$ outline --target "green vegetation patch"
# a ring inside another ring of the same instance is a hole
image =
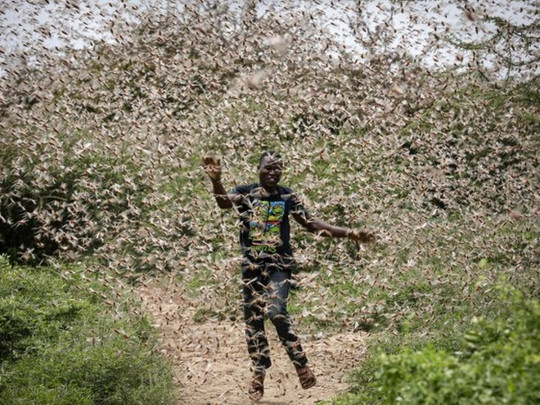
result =
[[[57,270],[47,268],[11,267],[5,257],[0,258],[0,404],[151,404],[170,403],[173,397],[172,376],[169,363],[155,353],[155,342],[150,324],[145,318],[128,316],[113,317],[105,303],[106,292],[97,282],[76,280],[76,277],[62,277]]]
[[[464,331],[454,340],[430,342],[426,344],[412,341],[399,348],[393,343],[383,344],[362,366],[353,376],[356,387],[352,392],[335,400],[334,404],[420,404],[531,404],[540,402],[540,342],[538,338],[540,331],[540,302],[523,298],[521,294],[513,290],[506,290],[500,301],[510,303],[503,316],[493,319],[481,317],[475,319],[468,330]]]

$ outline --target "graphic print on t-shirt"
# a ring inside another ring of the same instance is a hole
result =
[[[277,247],[282,243],[281,238],[281,226],[285,210],[285,201],[265,201],[257,200],[253,202],[253,216],[249,224],[249,236],[252,242],[252,249],[268,252],[275,252]]]

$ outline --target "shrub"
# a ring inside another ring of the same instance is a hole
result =
[[[129,316],[116,319],[109,315],[103,302],[108,293],[98,283],[61,277],[58,272],[50,268],[33,269],[24,267],[10,267],[5,256],[0,259],[0,404],[150,404],[169,403],[172,397],[172,377],[169,364],[153,351],[155,343],[151,327],[145,318]]]
[[[417,344],[409,344],[393,353],[385,353],[383,348],[357,371],[354,378],[359,384],[353,392],[336,400],[336,404],[380,403],[387,404],[403,403],[408,404],[531,404],[540,402],[540,342],[538,338],[540,331],[540,303],[536,300],[526,300],[516,293],[511,293],[512,305],[506,316],[493,320],[486,318],[477,318],[469,330],[459,338],[459,350],[452,351],[451,346],[434,342],[419,348]]]
[[[18,141],[10,135],[1,142],[5,147],[0,150],[0,159],[3,163],[2,172],[0,204],[0,243],[0,254],[8,254],[12,261],[29,264],[39,264],[58,251],[90,251],[102,245],[108,235],[108,230],[123,217],[135,222],[139,218],[140,210],[131,205],[139,200],[149,187],[144,185],[126,154],[109,155],[103,149],[105,143],[97,144],[82,133],[64,133],[60,142],[49,134],[36,130],[37,138],[28,140],[29,144],[15,153],[9,148]]]

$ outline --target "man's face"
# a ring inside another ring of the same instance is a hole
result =
[[[259,179],[260,183],[264,188],[268,188],[272,189],[276,187],[281,178],[282,170],[282,163],[281,159],[275,157],[269,156],[265,156],[262,160],[258,168],[259,172]]]

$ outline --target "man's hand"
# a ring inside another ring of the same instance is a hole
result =
[[[209,156],[205,156],[203,159],[203,166],[206,173],[212,181],[220,181],[222,173],[221,162],[220,158],[215,159]]]
[[[348,238],[352,240],[357,241],[363,243],[371,243],[375,242],[375,236],[373,232],[363,229],[359,229],[361,230],[349,230],[347,234]]]

